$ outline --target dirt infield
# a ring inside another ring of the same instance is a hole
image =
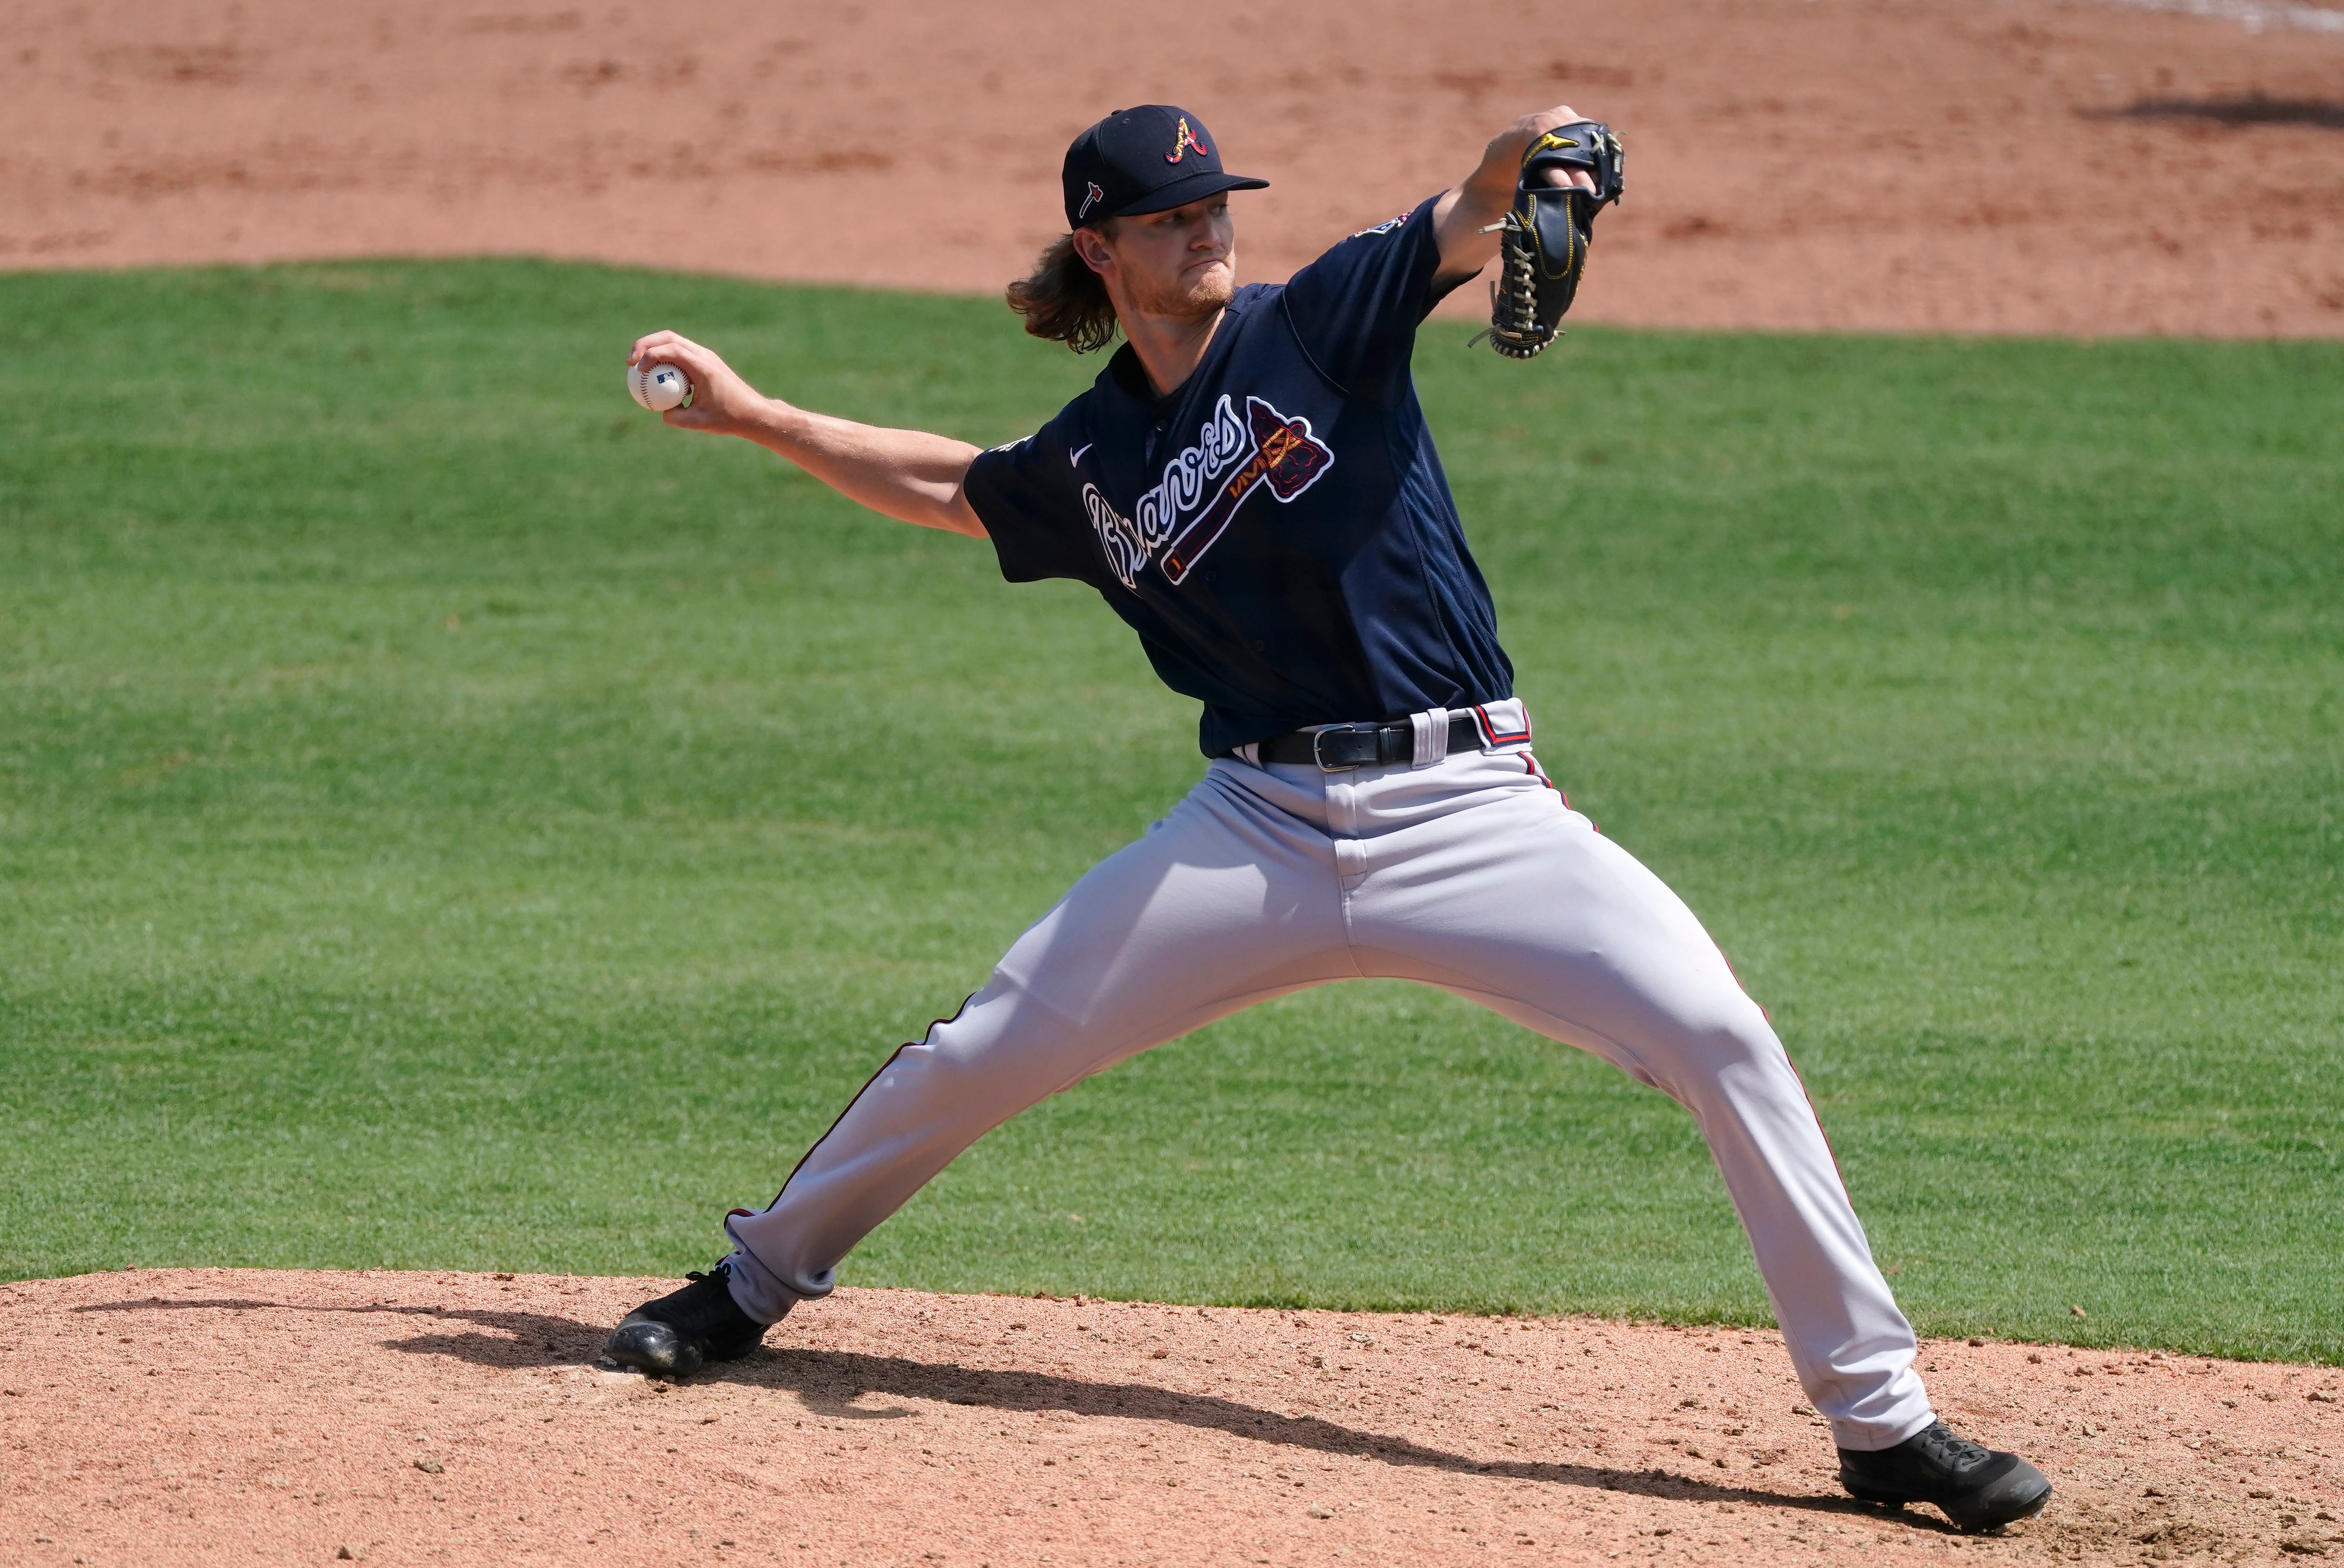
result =
[[[1337,237],[1455,180],[1509,116],[1565,99],[1619,126],[1631,147],[1629,203],[1601,224],[1584,317],[1640,324],[2041,333],[2344,334],[2344,34],[2075,0],[1654,0],[1633,5],[1457,0],[1432,10],[1394,0],[1275,6],[1247,0],[1025,0],[1014,6],[941,6],[891,0],[827,5],[398,0],[128,0],[105,6],[0,1],[0,267],[50,267],[416,253],[535,252],[719,272],[990,292],[1056,231],[1057,158],[1075,130],[1117,104],[1170,98],[1204,114],[1238,168],[1272,176],[1273,190],[1239,198],[1246,274],[1275,279]],[[2328,8],[2271,5],[2269,15],[2333,16]]]
[[[162,1270],[0,1285],[0,1561],[22,1565],[361,1563],[901,1564],[1743,1562],[1761,1564],[1915,1561],[2307,1560],[2344,1550],[2344,1417],[2337,1370],[1951,1342],[1924,1347],[1940,1409],[1980,1437],[2025,1449],[2057,1483],[2052,1508],[1999,1538],[1959,1538],[1930,1510],[1870,1511],[1838,1494],[1827,1433],[1805,1407],[1773,1334],[1602,1322],[1180,1308],[1137,1303],[846,1291],[781,1324],[751,1359],[676,1387],[586,1366],[608,1324],[661,1282],[475,1274]]]

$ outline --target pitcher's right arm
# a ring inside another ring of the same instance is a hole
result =
[[[662,417],[673,427],[748,438],[789,460],[849,498],[878,513],[910,523],[983,538],[987,531],[964,495],[963,481],[980,448],[953,438],[926,432],[869,426],[806,410],[758,393],[713,351],[672,331],[658,331],[636,341],[628,362],[676,364],[690,377],[693,390],[691,407],[668,410]]]

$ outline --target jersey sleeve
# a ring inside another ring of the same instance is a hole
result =
[[[1283,307],[1298,340],[1318,371],[1346,395],[1387,402],[1406,378],[1416,330],[1434,305],[1463,277],[1435,287],[1440,251],[1431,216],[1436,198],[1430,198],[1406,216],[1349,236],[1294,275],[1283,292]]]
[[[1064,413],[1032,437],[980,453],[973,461],[964,480],[964,493],[995,544],[1003,578],[1015,583],[1062,578],[1090,582],[1096,574],[1088,516],[1080,491],[1080,477],[1069,457]]]

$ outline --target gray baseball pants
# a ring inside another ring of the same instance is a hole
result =
[[[1217,759],[1192,791],[1146,835],[1094,869],[1019,939],[961,1012],[896,1051],[803,1159],[770,1207],[729,1217],[731,1291],[744,1312],[763,1322],[833,1289],[837,1261],[976,1139],[1027,1107],[1137,1053],[1261,1000],[1314,985],[1366,976],[1407,979],[1447,989],[1554,1040],[1594,1053],[1686,1107],[1704,1136],[1748,1235],[1801,1386],[1844,1448],[1877,1449],[1903,1442],[1934,1419],[1914,1362],[1915,1338],[1878,1271],[1808,1098],[1778,1040],[1694,915],[1659,879],[1566,804],[1521,742],[1528,722],[1514,701],[1482,709],[1480,750],[1445,756],[1446,715],[1420,716],[1417,761],[1342,772]]]

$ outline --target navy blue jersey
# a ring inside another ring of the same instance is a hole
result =
[[[1066,577],[1092,585],[1137,633],[1161,679],[1205,704],[1199,740],[1207,756],[1313,723],[1392,719],[1434,708],[1460,709],[1511,696],[1511,667],[1498,642],[1490,595],[1470,556],[1409,369],[1416,329],[1437,298],[1438,245],[1429,201],[1409,215],[1342,241],[1285,284],[1238,289],[1199,367],[1170,397],[1157,398],[1132,348],[1122,347],[1093,385],[1033,437],[978,456],[965,487],[1012,582]]]

